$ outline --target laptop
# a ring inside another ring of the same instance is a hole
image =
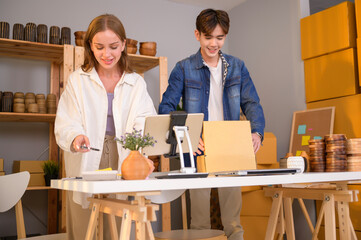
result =
[[[260,169],[246,170],[226,171],[217,172],[209,173],[209,175],[222,176],[257,176],[272,175],[289,174],[293,174],[302,173],[301,169],[297,168],[276,168],[274,169]]]

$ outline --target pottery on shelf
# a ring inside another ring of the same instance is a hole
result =
[[[131,151],[127,158],[125,158],[122,164],[121,168],[122,178],[126,180],[141,180],[145,179],[148,175],[150,168],[146,158],[138,151]]]

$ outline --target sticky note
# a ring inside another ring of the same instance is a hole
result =
[[[322,139],[322,137],[320,136],[314,136],[314,139]]]
[[[296,156],[300,156],[302,152],[303,151],[296,151]]]
[[[298,134],[305,134],[306,132],[306,125],[299,125],[298,128]]]
[[[310,136],[302,136],[302,146],[305,146],[309,145],[308,141],[310,140]]]

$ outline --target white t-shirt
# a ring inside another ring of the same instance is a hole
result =
[[[216,67],[212,67],[208,65],[207,65],[210,71],[210,90],[208,107],[209,121],[222,121],[224,120],[223,113],[223,96],[222,75],[222,62],[220,58]]]

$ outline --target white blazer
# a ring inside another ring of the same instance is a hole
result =
[[[92,151],[85,153],[73,153],[70,149],[72,142],[76,136],[83,134],[89,138],[91,146],[102,150],[106,129],[107,120],[108,102],[107,93],[94,67],[89,73],[79,69],[70,75],[67,85],[59,101],[55,122],[55,135],[57,143],[64,151],[65,169],[67,177],[74,177],[81,176],[82,172],[87,171],[93,171],[99,169],[99,165],[101,158],[102,151]],[[118,138],[127,132],[131,132],[135,128],[142,131],[144,127],[145,116],[156,114],[155,108],[146,88],[146,84],[144,80],[139,74],[133,73],[124,73],[114,89],[113,112],[116,134]],[[130,151],[124,149],[119,142],[117,145],[119,156],[118,170],[120,171],[121,163],[128,155]],[[74,201],[86,207],[87,205],[85,198],[74,192]]]

